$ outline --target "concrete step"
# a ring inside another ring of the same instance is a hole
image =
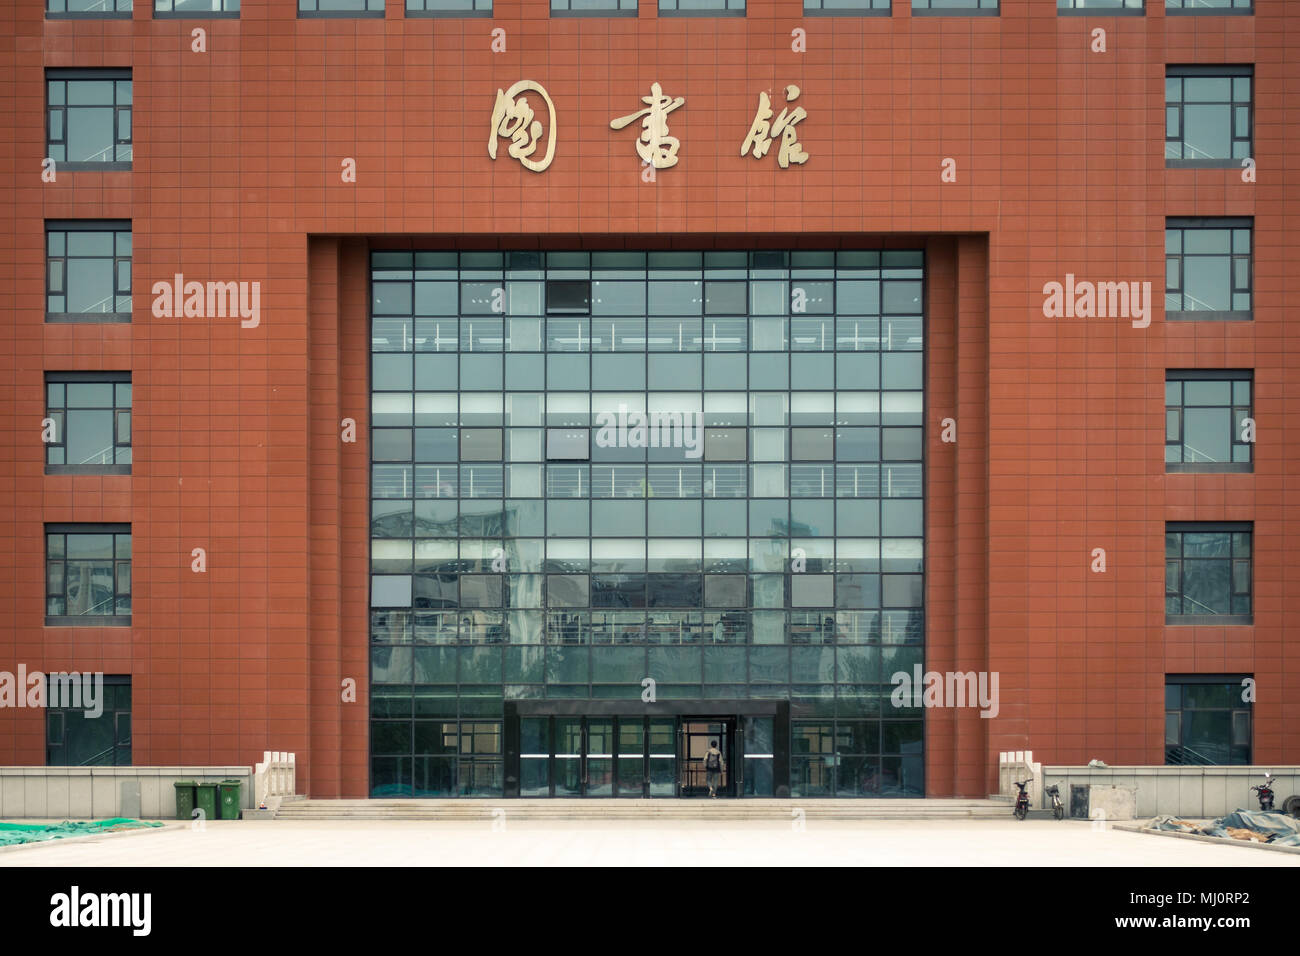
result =
[[[491,818],[493,811],[503,810],[511,820],[777,820],[790,821],[798,809],[807,820],[999,819],[1010,816],[1008,805],[1002,801],[971,799],[772,800],[768,799],[622,799],[606,798],[538,800],[534,799],[475,798],[439,800],[413,798],[401,800],[303,800],[281,805],[276,820],[334,820],[379,821],[385,820],[480,821]]]

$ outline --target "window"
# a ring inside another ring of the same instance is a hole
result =
[[[1191,319],[1248,320],[1252,318],[1253,257],[1252,219],[1168,219],[1166,229],[1166,318],[1170,320]]]
[[[828,426],[818,428],[806,427],[791,429],[791,458],[797,461],[826,461],[834,458],[835,428]]]
[[[1253,155],[1252,79],[1253,66],[1171,66],[1167,68],[1166,91],[1166,164],[1170,167],[1237,167],[1243,159]]]
[[[240,0],[154,0],[154,18],[202,18],[206,19],[229,18],[238,18],[240,9]]]
[[[476,428],[461,429],[461,460],[479,462],[490,461],[501,461],[502,457],[503,429],[490,428],[482,429]]]
[[[382,18],[384,14],[384,0],[298,0],[299,17],[359,17]]]
[[[1253,14],[1253,0],[1165,0],[1167,15],[1222,15],[1226,14],[1247,15]]]
[[[94,18],[112,18],[129,19],[133,13],[132,0],[46,0],[47,17],[51,19]]]
[[[912,0],[912,16],[941,15],[997,15],[999,11],[999,0]]]
[[[131,677],[72,672],[47,675],[47,766],[128,766],[132,765]]]
[[[659,15],[664,16],[732,16],[741,17],[745,16],[745,0],[659,0]]]
[[[490,17],[494,14],[492,0],[406,0],[406,17],[446,17],[451,18]]]
[[[1144,0],[1057,0],[1058,6],[1058,14],[1079,14],[1083,15],[1104,11],[1112,14],[1143,15],[1144,11]]]
[[[586,315],[590,313],[591,285],[589,280],[552,279],[546,282],[546,309],[548,314],[575,314]]]
[[[1252,445],[1246,430],[1252,415],[1252,373],[1248,371],[1188,371],[1167,371],[1166,388],[1166,472],[1249,472],[1253,470]]]
[[[114,626],[129,626],[131,619],[131,533],[129,525],[66,524],[46,526],[47,625]]]
[[[129,373],[46,373],[46,417],[51,420],[51,441],[46,442],[46,474],[129,474],[131,469],[131,381]]]
[[[590,458],[589,439],[589,429],[547,429],[546,456],[548,460],[570,460],[585,461]]]
[[[55,161],[57,168],[67,170],[123,170],[132,168],[132,83],[130,70],[97,70],[51,69],[46,71],[47,87],[47,155]]]
[[[636,17],[638,13],[638,0],[551,0],[551,16],[619,16]]]
[[[1252,527],[1251,523],[1168,522],[1166,528],[1166,624],[1252,624]]]
[[[52,221],[46,223],[47,237],[47,322],[130,322],[132,307],[131,294],[132,236],[129,222]]]
[[[1252,705],[1243,698],[1248,675],[1170,675],[1166,677],[1165,700],[1166,725],[1165,742],[1165,765],[1243,765],[1252,763]]]
[[[745,461],[747,457],[746,436],[746,429],[742,428],[721,429],[711,428],[705,431],[704,459],[711,461]]]

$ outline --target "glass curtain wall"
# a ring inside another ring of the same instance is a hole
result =
[[[922,795],[921,713],[891,705],[891,676],[923,663],[923,254],[918,250],[697,252],[372,252],[371,566],[372,792],[376,795],[495,795],[503,791],[500,723],[506,698],[639,699],[650,678],[658,701],[782,698],[791,700],[791,790],[794,795]]]

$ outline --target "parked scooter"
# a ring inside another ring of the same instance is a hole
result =
[[[1059,790],[1059,785],[1054,784],[1046,788],[1045,793],[1051,800],[1053,813],[1056,820],[1062,820],[1065,812]]]
[[[1257,795],[1261,811],[1273,811],[1274,807],[1274,792],[1271,785],[1274,779],[1271,772],[1266,771],[1264,784],[1250,787]]]
[[[1014,782],[1019,789],[1014,808],[1013,813],[1016,818],[1023,821],[1026,817],[1029,809],[1029,797],[1026,788],[1031,781],[1030,779],[1023,782]]]

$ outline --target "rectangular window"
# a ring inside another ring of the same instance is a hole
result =
[[[128,19],[132,16],[133,0],[46,0],[46,11],[48,19],[97,18],[107,19],[111,18]]]
[[[1058,6],[1058,14],[1073,15],[1087,15],[1100,12],[1119,15],[1144,15],[1144,0],[1057,0]]]
[[[997,15],[999,11],[999,0],[911,0],[913,16],[944,15]]]
[[[45,622],[47,626],[129,626],[131,621],[131,531],[129,525],[51,524],[46,526],[46,547],[47,605]]]
[[[638,0],[551,0],[551,15],[563,17],[610,17],[617,16],[636,17],[638,13]]]
[[[298,0],[298,9],[299,17],[346,18],[353,17],[382,18],[384,14],[384,0]]]
[[[547,430],[546,443],[546,456],[548,460],[564,460],[587,461],[590,457],[590,434],[588,429],[564,429],[555,428]]]
[[[729,16],[742,17],[746,15],[745,0],[659,0],[659,16],[698,16],[715,17]]]
[[[1248,370],[1232,371],[1172,370],[1166,373],[1166,472],[1253,472],[1252,373]]]
[[[1242,159],[1253,156],[1253,119],[1252,108],[1253,66],[1168,66],[1166,73],[1166,166],[1178,168],[1227,168],[1240,166]]]
[[[57,170],[126,170],[132,167],[132,82],[130,70],[47,69],[46,74],[47,102],[47,156],[55,161]]]
[[[1165,0],[1167,15],[1250,15],[1254,13],[1253,0]]]
[[[49,221],[46,225],[47,273],[47,322],[131,322],[132,299],[131,294],[132,239],[131,224],[127,222]]]
[[[154,18],[201,18],[206,19],[229,18],[238,18],[240,10],[240,0],[154,0]]]
[[[450,18],[491,17],[493,13],[492,0],[406,0],[406,14],[407,18],[418,17],[445,17]]]
[[[1252,524],[1248,522],[1224,523],[1198,522],[1168,522],[1166,526],[1166,624],[1191,624],[1232,625],[1253,623],[1252,606]]]
[[[1253,220],[1246,218],[1204,218],[1200,219],[1168,219],[1166,227],[1166,318],[1170,320],[1193,319],[1231,320],[1248,320],[1252,319],[1253,265]]]
[[[128,766],[132,765],[131,678],[127,676],[71,672],[47,675],[47,731],[46,766]]]
[[[46,474],[130,474],[131,468],[131,373],[46,373],[46,414],[49,439],[46,443]]]
[[[891,0],[804,0],[804,15],[821,16],[889,16],[891,12]],[[933,0],[913,0],[914,5],[919,2],[927,4]],[[937,0],[940,5],[952,0]]]
[[[1252,704],[1242,699],[1249,675],[1167,675],[1165,690],[1166,733],[1165,738],[1165,764],[1198,766],[1243,765],[1252,763]]]

